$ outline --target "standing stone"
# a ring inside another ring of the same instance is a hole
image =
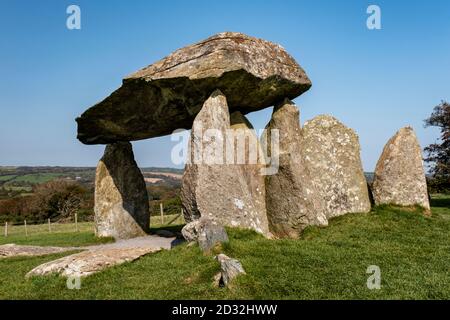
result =
[[[392,204],[404,206],[409,206],[420,205],[429,213],[430,207],[427,190],[426,180],[423,165],[421,149],[414,131],[411,127],[406,127],[399,130],[386,144],[376,166],[373,187],[373,195],[375,204]]]
[[[236,166],[242,167],[236,169],[242,171],[250,192],[256,210],[259,214],[261,229],[262,227],[264,233],[270,236],[268,226],[266,207],[265,176],[261,173],[264,166],[264,161],[260,143],[255,131],[248,119],[240,112],[236,111],[231,114],[230,118],[231,128],[234,134],[233,147],[235,155]]]
[[[134,159],[131,142],[117,142],[106,146],[105,152],[97,167],[95,186],[95,219],[97,235],[101,237],[105,237],[109,236],[118,239],[123,239],[136,237],[145,235],[149,230],[149,202],[145,182],[141,172]]]
[[[243,173],[241,166],[226,163],[225,142],[226,129],[230,129],[230,117],[226,97],[217,89],[204,104],[203,108],[198,114],[194,122],[191,135],[190,147],[193,160],[190,164],[187,164],[184,172],[181,196],[186,221],[190,222],[201,217],[208,217],[224,225],[252,229],[263,234],[268,233],[268,227],[265,223],[265,212],[259,212],[255,204],[249,187]],[[210,138],[209,133],[220,134],[215,138]]]
[[[302,131],[302,150],[306,165],[308,167],[312,180],[320,196],[325,202],[325,215],[330,218],[348,213],[363,212],[369,212],[371,208],[366,179],[364,173],[360,156],[360,146],[358,137],[356,133],[333,117],[328,115],[320,115],[311,120],[306,122]]]
[[[271,130],[279,130],[279,148],[278,152],[279,164],[278,173],[266,176],[266,198],[267,214],[271,232],[280,237],[298,238],[302,230],[309,225],[319,225],[324,226],[328,224],[322,201],[314,185],[307,167],[301,155],[301,130],[299,120],[299,112],[297,108],[290,100],[287,99],[275,107],[270,121],[266,127],[266,133],[268,138],[267,147],[272,158],[277,157],[276,152],[272,150],[270,140]]]

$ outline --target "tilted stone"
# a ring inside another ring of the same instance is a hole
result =
[[[136,237],[145,235],[149,228],[149,202],[145,182],[142,174],[135,161],[131,144],[128,142],[119,142],[106,146],[105,152],[97,167],[95,183],[95,220],[97,235],[101,237],[113,237],[117,239],[123,239]]]
[[[328,115],[320,115],[311,120],[306,122],[302,130],[302,152],[311,177],[312,181],[321,197],[325,202],[325,212],[328,219],[337,216],[348,213],[361,212],[369,212],[371,208],[367,186],[366,178],[365,178],[360,157],[360,146],[357,134],[351,129],[347,127],[333,117]]]
[[[244,114],[271,106],[285,97],[295,98],[310,88],[311,83],[304,71],[292,57],[279,45],[239,33],[226,32],[217,34],[205,40],[178,50],[161,60],[125,78],[121,87],[104,100],[89,109],[78,118],[78,139],[85,144],[103,144],[119,141],[131,141],[170,134],[174,130],[180,128],[190,129],[194,119],[205,101],[215,89],[219,89],[225,94],[231,111],[240,111]]]
[[[255,204],[249,187],[243,173],[241,165],[226,164],[226,153],[225,142],[226,130],[230,128],[230,119],[226,97],[219,91],[215,91],[205,103],[202,109],[198,114],[193,125],[190,144],[191,154],[200,154],[199,160],[186,165],[182,183],[181,196],[186,221],[189,222],[204,216],[208,217],[224,225],[235,227],[249,228],[265,234],[268,229],[264,212],[260,212]],[[220,133],[221,138],[215,139],[214,143],[205,138],[211,128]]]
[[[267,147],[272,158],[277,157],[277,151],[271,147],[271,130],[279,130],[279,148],[278,152],[279,168],[276,174],[266,176],[266,203],[268,220],[271,232],[280,237],[297,238],[303,229],[309,225],[328,225],[324,209],[324,205],[313,183],[308,169],[301,155],[301,130],[299,120],[299,112],[296,106],[287,99],[275,107],[270,121],[266,127],[265,131],[268,138]]]
[[[430,207],[427,190],[427,187],[423,164],[421,148],[412,127],[404,127],[397,132],[386,144],[376,166],[372,190],[375,204],[392,204],[404,206],[410,206],[419,205],[429,211]]]

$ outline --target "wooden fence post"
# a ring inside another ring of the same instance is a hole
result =
[[[6,238],[8,235],[8,222],[5,222],[5,227],[4,234]]]
[[[24,220],[25,233],[26,237],[28,237],[27,226],[27,222],[28,221]]]
[[[75,222],[76,232],[78,232],[78,216],[76,211],[75,213]]]
[[[51,222],[49,217],[48,220],[48,231],[51,232]]]
[[[161,201],[160,206],[161,222],[161,224],[164,224],[164,213],[163,204]]]

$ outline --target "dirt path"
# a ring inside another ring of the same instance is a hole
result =
[[[113,243],[96,245],[88,246],[80,248],[81,249],[93,250],[106,249],[111,249],[118,248],[116,249],[141,248],[166,249],[170,250],[173,247],[182,241],[174,237],[163,237],[155,235],[149,235],[141,237],[123,240],[119,240]]]

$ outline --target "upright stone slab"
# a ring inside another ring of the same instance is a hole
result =
[[[347,127],[333,117],[328,115],[320,115],[305,123],[302,132],[302,152],[313,182],[320,196],[325,202],[325,211],[327,218],[330,218],[348,213],[363,212],[369,212],[371,208],[366,179],[364,173],[360,157],[360,146],[357,134],[351,129]]]
[[[404,206],[409,206],[420,205],[429,212],[430,206],[428,198],[427,187],[422,158],[421,148],[418,142],[416,135],[411,127],[406,127],[399,130],[386,144],[376,166],[373,186],[372,190],[375,204],[392,204]]]
[[[149,202],[145,182],[141,172],[134,159],[131,142],[117,142],[106,146],[105,152],[97,167],[95,186],[95,220],[97,235],[101,237],[105,237],[109,236],[118,239],[123,239],[136,237],[145,235],[149,230]]]
[[[263,234],[267,234],[268,230],[265,218],[265,212],[260,212],[255,204],[249,187],[245,178],[241,167],[234,164],[226,164],[225,143],[226,130],[230,128],[230,118],[226,98],[220,91],[216,90],[204,104],[194,121],[190,140],[191,154],[198,154],[202,157],[191,164],[187,164],[184,172],[181,196],[186,221],[190,222],[201,217],[208,217],[224,225],[253,229]],[[207,133],[218,133],[222,136],[216,140],[212,139]],[[222,163],[217,162],[221,157]]]
[[[328,225],[323,203],[313,183],[308,169],[301,155],[301,130],[299,120],[299,112],[296,106],[287,99],[275,107],[271,119],[266,128],[268,138],[267,147],[272,158],[276,157],[277,153],[270,143],[271,130],[279,130],[279,149],[278,153],[279,163],[278,173],[266,176],[266,203],[268,220],[271,232],[279,237],[297,238],[303,229],[309,225]]]
[[[231,128],[234,134],[233,146],[236,164],[236,165],[242,168],[236,170],[242,171],[244,177],[246,181],[256,210],[259,214],[260,224],[265,234],[269,233],[266,208],[265,177],[262,173],[262,170],[264,166],[264,161],[260,144],[257,136],[252,125],[246,117],[241,112],[237,111],[231,114],[230,119]]]

